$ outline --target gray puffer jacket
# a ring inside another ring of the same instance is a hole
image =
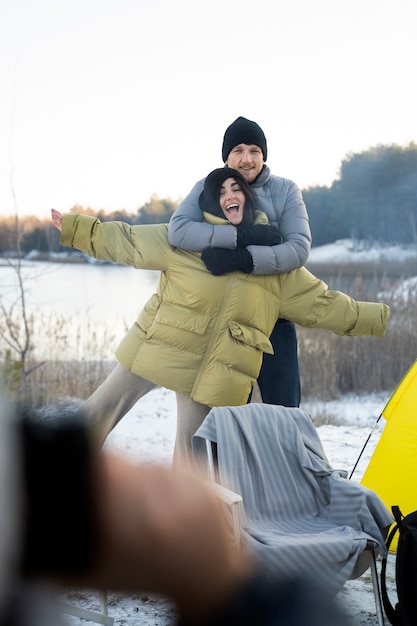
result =
[[[311,235],[307,211],[299,188],[294,182],[271,174],[269,167],[265,164],[262,171],[250,187],[255,199],[256,208],[267,214],[270,223],[278,226],[284,242],[275,246],[249,246],[248,248],[253,258],[254,265],[253,274],[269,274],[286,272],[299,268],[306,263],[311,247]],[[204,186],[203,178],[193,188],[174,213],[170,220],[168,236],[170,245],[187,250],[200,251],[207,247],[236,248],[237,230],[234,226],[222,226],[205,223],[198,201]]]

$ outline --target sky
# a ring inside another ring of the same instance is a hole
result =
[[[195,182],[222,164],[221,145],[225,128],[240,115],[259,122],[268,140],[268,163],[273,173],[294,180],[302,189],[316,185],[330,185],[337,177],[340,164],[349,154],[361,152],[380,144],[406,145],[417,140],[416,112],[417,4],[414,0],[352,0],[343,3],[330,0],[127,0],[0,0],[0,216],[17,212],[47,217],[52,207],[64,212],[76,204],[95,209],[135,211],[154,195],[175,200],[185,197]]]

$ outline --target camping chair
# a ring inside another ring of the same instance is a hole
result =
[[[243,541],[259,559],[263,569],[275,579],[311,575],[311,581],[322,592],[334,596],[349,578],[357,578],[370,567],[373,584],[378,625],[384,625],[375,560],[376,555],[384,548],[383,530],[391,524],[391,516],[376,494],[356,483],[351,482],[329,466],[316,430],[307,414],[299,409],[263,404],[251,404],[240,407],[220,407],[212,409],[193,438],[193,448],[197,461],[207,472],[207,476],[226,489],[233,513],[233,523],[238,541]]]
[[[95,611],[65,602],[61,602],[60,606],[62,613],[74,616],[86,620],[95,622],[103,625],[104,626],[113,626],[114,618],[108,615],[108,596],[106,591],[100,591],[100,603],[101,611]]]

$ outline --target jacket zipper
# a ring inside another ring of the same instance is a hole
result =
[[[199,385],[203,372],[211,354],[213,344],[216,342],[219,327],[223,321],[223,312],[229,299],[229,295],[232,289],[235,279],[232,272],[228,278],[228,282],[225,291],[224,291],[222,304],[217,314],[217,319],[212,331],[211,337],[207,345],[207,347],[201,363],[199,372],[195,380],[191,393],[191,399],[193,399],[195,391],[196,391]]]

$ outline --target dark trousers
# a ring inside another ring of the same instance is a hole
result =
[[[262,402],[289,407],[298,407],[300,403],[301,389],[298,356],[298,344],[295,325],[287,320],[279,318],[270,337],[274,351],[274,355],[264,354],[262,367],[257,381],[262,395]]]

